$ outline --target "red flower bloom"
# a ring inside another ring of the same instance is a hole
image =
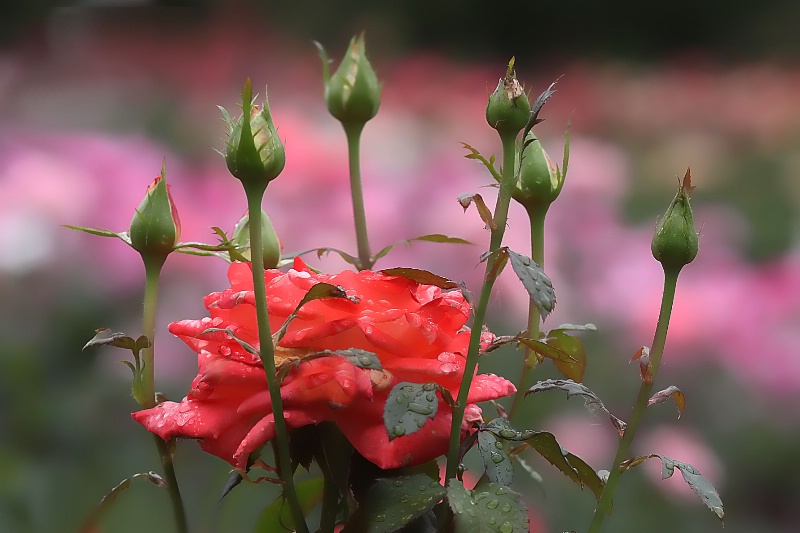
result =
[[[383,371],[361,369],[342,357],[322,357],[302,362],[280,383],[285,417],[289,429],[328,420],[334,420],[356,449],[369,460],[384,469],[422,463],[446,453],[452,412],[442,400],[436,416],[415,433],[389,441],[383,420],[384,403],[393,386],[400,382],[437,382],[456,395],[463,375],[470,331],[464,328],[470,309],[459,292],[443,292],[437,287],[419,284],[406,278],[368,271],[329,275],[313,273],[299,258],[295,260],[294,269],[285,274],[273,269],[264,273],[272,332],[276,332],[311,287],[320,281],[342,286],[358,303],[343,299],[315,300],[303,306],[276,349],[276,365],[319,351],[358,348],[378,354]],[[245,468],[248,455],[275,436],[274,419],[262,363],[223,331],[202,333],[209,328],[230,329],[238,338],[256,346],[258,342],[251,269],[248,263],[233,263],[228,271],[231,288],[204,298],[211,317],[172,323],[169,329],[198,353],[199,372],[186,398],[179,403],[165,402],[154,408],[132,413],[134,419],[164,439],[183,437],[199,439],[202,449],[222,458],[238,468]],[[464,430],[480,417],[481,410],[474,403],[514,394],[515,386],[497,375],[475,375],[463,426]]]

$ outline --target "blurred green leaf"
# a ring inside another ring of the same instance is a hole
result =
[[[280,496],[262,511],[254,529],[254,533],[294,532],[294,522],[291,511],[283,496]],[[304,514],[308,514],[321,500],[323,489],[323,480],[321,476],[296,483],[296,489],[299,503]]]

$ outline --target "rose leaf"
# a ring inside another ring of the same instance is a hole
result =
[[[405,525],[411,522],[433,508],[445,496],[445,489],[437,481],[425,474],[420,473],[411,475],[378,479],[370,488],[360,506],[341,533],[363,532],[370,533],[388,533],[400,530]]]
[[[669,398],[673,398],[676,404],[678,411],[678,418],[680,418],[685,407],[686,398],[684,393],[676,386],[669,386],[668,388],[658,392],[650,398],[647,405],[650,406],[662,403],[668,400]]]
[[[482,220],[490,230],[496,230],[497,227],[493,219],[493,215],[481,196],[480,194],[474,193],[467,193],[459,196],[457,200],[464,210],[466,212],[470,204],[474,203]]]
[[[557,389],[563,390],[567,392],[567,398],[576,395],[584,396],[587,409],[591,412],[600,411],[604,412],[609,418],[621,437],[623,436],[627,424],[609,411],[602,402],[588,387],[570,380],[555,380],[550,379],[538,382],[526,391],[525,396],[542,391]]]
[[[502,485],[494,483],[487,483],[472,491],[465,488],[461,482],[452,478],[448,483],[447,496],[449,504],[454,516],[454,533],[478,533],[499,531],[505,533],[527,533],[529,529],[529,523],[528,512],[520,494]]]
[[[478,431],[478,448],[484,463],[484,469],[489,481],[506,487],[510,486],[513,479],[513,466],[510,458],[504,449],[503,443],[499,441],[491,431]]]
[[[389,394],[384,407],[384,421],[389,440],[414,433],[424,426],[427,421],[435,417],[438,407],[438,400],[435,383],[418,383],[402,382],[395,385]]]
[[[392,268],[379,271],[384,274],[391,276],[399,276],[404,277],[420,284],[432,285],[444,289],[454,289],[460,287],[457,283],[444,277],[437,275],[425,270],[410,268]]]
[[[263,510],[254,529],[254,533],[294,532],[294,522],[290,507],[283,496],[279,496]],[[321,502],[324,482],[322,477],[316,477],[296,483],[295,487],[300,506],[304,514],[308,513]]]
[[[533,301],[544,320],[547,316],[554,308],[556,303],[556,299],[552,283],[548,276],[544,272],[543,268],[530,258],[524,255],[515,252],[509,249],[508,252],[512,268],[528,292],[532,301]]]
[[[696,468],[689,464],[672,459],[659,454],[652,454],[623,461],[620,467],[624,469],[628,469],[637,466],[649,458],[659,458],[662,463],[662,479],[666,479],[673,476],[675,467],[679,469],[685,481],[700,498],[703,503],[722,521],[724,518],[724,513],[723,504],[718,493],[711,483],[705,478],[701,474]]]
[[[134,479],[139,478],[143,478],[159,487],[166,488],[166,482],[161,476],[152,471],[150,472],[137,473],[130,477],[125,479],[105,494],[97,506],[87,519],[81,531],[86,532],[95,531],[96,524],[102,515],[114,502],[119,495],[125,490],[129,488]]]
[[[548,333],[546,340],[547,345],[558,349],[568,354],[570,360],[553,359],[554,364],[561,374],[565,377],[579,383],[583,380],[586,368],[586,351],[582,341],[578,338],[567,334],[560,330],[555,330]]]

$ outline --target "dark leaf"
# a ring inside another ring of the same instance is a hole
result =
[[[411,475],[379,479],[368,490],[364,500],[342,533],[391,533],[397,531],[434,507],[445,496],[445,489],[435,480],[425,474],[420,473]]]
[[[482,198],[480,194],[474,193],[466,193],[459,196],[457,199],[460,204],[463,208],[465,213],[470,204],[474,203],[483,222],[492,230],[496,230],[497,228],[491,212]]]
[[[556,299],[552,283],[545,273],[541,266],[527,256],[520,254],[508,249],[508,253],[511,264],[514,271],[523,284],[540,313],[543,321],[554,308],[556,303]]]
[[[224,328],[216,328],[212,327],[206,329],[200,333],[202,335],[207,333],[216,332],[223,332],[229,335],[231,339],[238,343],[244,350],[251,354],[260,356],[259,351],[253,346],[237,337],[232,330]]]
[[[454,517],[454,533],[487,533],[491,532],[510,533],[527,533],[529,529],[529,523],[528,512],[520,494],[500,484],[488,483],[472,491],[467,490],[460,481],[450,478],[447,489],[447,498]]]
[[[460,238],[456,237],[452,237],[442,234],[429,234],[414,238],[409,240],[411,241],[432,242],[436,243],[459,244],[468,244],[470,245],[474,243],[467,240]]]
[[[125,479],[107,493],[101,500],[84,524],[81,531],[87,533],[96,531],[96,524],[101,516],[114,502],[123,491],[129,488],[134,479],[143,478],[159,487],[166,488],[166,483],[164,479],[156,473],[152,472],[138,473]]]
[[[478,448],[484,463],[484,471],[490,482],[499,484],[506,487],[510,486],[513,479],[513,466],[510,458],[504,449],[503,443],[499,441],[491,431],[478,431]]]
[[[567,451],[563,449],[557,441],[554,435],[548,432],[537,432],[535,435],[526,440],[526,443],[536,450],[540,455],[563,473],[578,485],[583,486],[583,484],[578,473],[566,459]]]
[[[503,247],[495,251],[482,254],[480,258],[481,262],[488,260],[493,261],[491,267],[485,275],[485,282],[494,282],[503,270],[508,262],[509,257],[507,248]]]
[[[389,394],[384,407],[384,421],[389,440],[414,433],[424,426],[427,421],[435,417],[438,407],[438,400],[435,383],[419,383],[401,382],[396,385]]]
[[[649,458],[659,458],[662,463],[662,479],[666,479],[673,476],[675,467],[679,469],[686,483],[690,486],[703,502],[720,520],[724,520],[724,513],[723,504],[719,495],[716,490],[710,482],[702,476],[700,472],[690,464],[683,463],[659,454],[652,454],[623,461],[620,467],[624,469],[628,469],[637,466]]]
[[[460,286],[453,281],[425,270],[410,268],[392,268],[379,271],[386,275],[404,277],[420,284],[432,285],[446,290],[458,288]]]
[[[320,299],[331,298],[336,298],[347,299],[357,304],[358,299],[347,295],[345,289],[342,287],[323,282],[320,282],[311,287],[282,325],[273,335],[274,341],[276,344],[282,339],[286,332],[290,323],[297,317],[300,309],[309,302]]]
[[[643,346],[634,354],[630,362],[638,361],[639,363],[640,377],[643,382],[648,383],[653,383],[653,377],[650,368],[650,351],[649,347]]]
[[[538,382],[526,391],[525,396],[542,391],[557,389],[567,391],[567,398],[576,395],[584,396],[587,409],[592,412],[601,411],[605,413],[609,418],[621,437],[624,433],[626,423],[611,413],[594,393],[584,385],[575,382],[571,380],[552,380],[550,379]]]
[[[254,533],[266,533],[289,532],[295,531],[294,522],[291,511],[283,496],[279,496],[268,506],[261,513],[254,529]],[[322,477],[318,477],[298,482],[295,486],[300,506],[304,514],[308,514],[322,499],[323,481]]]
[[[108,345],[133,351],[137,351],[137,341],[121,332],[113,332],[109,329],[105,328],[96,329],[96,335],[84,345],[83,349],[95,346]]]
[[[685,395],[677,386],[670,386],[668,388],[658,392],[650,398],[647,405],[650,406],[662,403],[673,397],[678,410],[678,418],[680,418],[684,410],[686,400]]]
[[[565,455],[567,461],[577,474],[583,485],[589,488],[593,493],[596,499],[599,501],[604,487],[604,482],[593,468],[580,458],[569,452]]]

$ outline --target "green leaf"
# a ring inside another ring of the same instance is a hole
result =
[[[541,315],[543,321],[554,308],[556,303],[556,299],[552,283],[540,265],[527,256],[520,254],[508,249],[508,254],[514,271],[528,292]]]
[[[568,353],[560,348],[538,340],[521,338],[518,341],[541,356],[552,359],[557,362],[561,362],[566,364],[578,362]]]
[[[585,347],[580,339],[569,335],[560,330],[556,330],[549,332],[546,338],[546,343],[550,346],[558,349],[568,355],[570,360],[554,360],[555,366],[563,376],[576,382],[581,382],[585,374],[587,359]]]
[[[565,323],[550,331],[597,331],[596,324],[590,323],[580,325]]]
[[[435,383],[419,383],[401,382],[393,387],[386,401],[384,411],[384,423],[390,440],[414,433],[424,426],[427,421],[434,418],[438,409],[438,400]]]
[[[465,158],[477,160],[481,162],[489,171],[494,179],[499,183],[502,179],[501,174],[494,168],[495,156],[491,155],[488,161],[485,157],[481,155],[479,151],[470,145],[462,142],[462,144],[470,153],[465,156]]]
[[[356,367],[364,369],[377,370],[382,370],[382,366],[379,358],[376,353],[357,348],[350,348],[350,349],[330,351],[321,352],[343,357]]]
[[[684,410],[686,400],[685,395],[677,386],[670,386],[668,388],[658,392],[649,399],[647,406],[650,406],[662,403],[671,398],[675,401],[678,411],[678,418],[680,418]]]
[[[261,512],[253,533],[295,532],[294,523],[291,511],[282,494]],[[321,476],[296,483],[295,487],[300,505],[304,514],[308,514],[321,500],[323,489],[323,480]]]
[[[672,476],[675,468],[679,469],[685,481],[700,498],[703,503],[722,521],[724,518],[724,513],[723,504],[718,493],[711,483],[701,475],[701,474],[696,468],[689,464],[683,463],[659,454],[652,454],[650,455],[638,457],[624,461],[620,466],[623,469],[628,469],[637,466],[649,458],[659,458],[662,463],[662,479],[666,479]]]
[[[466,212],[470,204],[474,203],[482,220],[490,230],[496,230],[497,227],[493,219],[493,216],[480,194],[474,193],[467,193],[459,196],[457,199],[464,210]]]
[[[510,486],[513,479],[513,465],[509,456],[504,449],[503,443],[499,441],[491,431],[478,431],[478,448],[483,460],[485,473],[490,482],[499,484],[506,487]]]
[[[569,452],[563,449],[557,441],[554,435],[548,432],[537,432],[538,433],[525,441],[529,445],[534,449],[545,459],[558,469],[578,485],[583,486],[581,479],[577,472],[567,460],[566,456]]]
[[[473,491],[467,490],[460,481],[450,478],[447,489],[447,498],[454,517],[454,533],[482,533],[486,532],[511,533],[527,533],[529,529],[529,523],[528,512],[520,494],[507,487],[494,483],[489,483]]]
[[[442,234],[428,234],[430,235],[425,235],[411,239],[409,240],[411,241],[432,242],[436,243],[459,244],[465,244],[472,245],[472,242],[461,238],[456,237],[452,237]]]
[[[603,494],[604,482],[593,468],[580,458],[571,453],[567,452],[565,458],[577,474],[582,484],[590,489],[593,493],[598,502]]]
[[[538,382],[526,391],[525,396],[543,391],[555,389],[563,390],[567,392],[567,398],[577,395],[583,396],[585,400],[585,405],[590,412],[603,411],[609,418],[612,424],[617,430],[621,438],[625,432],[626,423],[611,413],[594,393],[584,385],[575,382],[571,380],[555,380],[550,379]]]
[[[298,317],[298,313],[301,308],[308,303],[314,300],[329,298],[341,298],[350,300],[352,302],[357,303],[359,299],[347,295],[343,287],[321,282],[314,285],[305,295],[285,321],[281,327],[273,334],[273,341],[276,345],[282,339],[286,332],[290,323]]]
[[[120,494],[125,490],[129,488],[134,479],[143,478],[157,486],[163,488],[167,487],[166,481],[156,473],[152,472],[138,473],[125,479],[105,494],[97,506],[86,520],[81,530],[83,532],[88,533],[96,530],[96,524],[101,516],[115,501]]]
[[[431,509],[445,496],[445,489],[438,482],[425,474],[420,473],[411,475],[378,479],[367,492],[364,501],[341,533],[390,533],[396,531]]]
[[[260,356],[259,351],[253,346],[245,341],[238,338],[232,330],[224,328],[208,328],[201,332],[200,335],[213,332],[223,332],[227,334],[236,342],[246,351],[251,354]]]
[[[119,238],[124,242],[129,245],[131,244],[130,238],[127,232],[113,232],[109,230],[89,228],[77,226],[68,225],[64,225],[65,228],[83,232],[98,236]]]
[[[421,284],[432,285],[446,290],[458,288],[460,286],[453,281],[425,270],[410,268],[392,268],[379,271],[386,275],[404,277]]]
[[[121,332],[113,332],[107,328],[101,328],[96,330],[96,333],[94,337],[84,345],[83,350],[90,347],[95,346],[108,345],[133,351],[138,351],[136,347],[137,341]]]

